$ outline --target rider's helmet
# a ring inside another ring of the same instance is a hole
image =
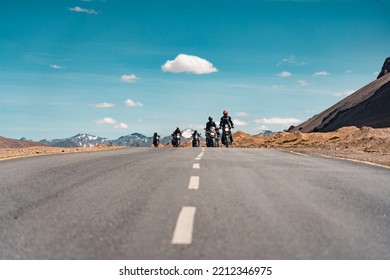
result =
[[[213,121],[213,119],[210,115],[208,119],[210,122]]]
[[[228,115],[228,111],[226,110],[224,110],[223,113],[224,116],[227,116]]]
[[[155,132],[154,135],[157,135],[157,132]]]
[[[197,132],[197,130],[194,130],[194,134],[198,133]]]

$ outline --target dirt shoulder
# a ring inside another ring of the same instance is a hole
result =
[[[353,126],[341,128],[333,132],[323,133],[306,133],[296,132],[290,133],[286,132],[282,132],[272,136],[251,136],[242,132],[236,132],[235,137],[236,147],[257,148],[273,148],[297,152],[310,155],[335,157],[351,159],[370,162],[386,166],[390,166],[390,128],[375,129],[367,127],[358,128]]]
[[[376,152],[372,152],[368,153],[364,151],[360,151],[358,150],[352,151],[349,149],[337,149],[315,148],[296,148],[292,149],[288,149],[288,151],[305,154],[307,155],[329,157],[355,160],[359,161],[368,162],[384,166],[390,167],[390,155]],[[285,150],[287,149],[282,149]]]
[[[68,148],[53,147],[43,146],[36,146],[16,148],[0,148],[0,159],[4,159],[9,158],[25,156],[45,155],[54,154],[68,153],[85,152],[92,152],[97,151],[117,149],[122,148],[127,148],[122,146],[116,146],[98,145],[100,146],[90,147]]]

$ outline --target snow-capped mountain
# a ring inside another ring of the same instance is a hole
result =
[[[96,136],[88,134],[84,134],[80,133],[76,135],[65,139],[58,139],[48,140],[44,139],[40,141],[39,142],[46,145],[57,147],[90,147],[100,145],[106,145],[111,144],[110,140],[109,139]]]
[[[192,128],[189,128],[185,129],[181,131],[182,133],[182,137],[186,139],[186,140],[190,140],[192,137],[192,135],[194,131]]]
[[[252,136],[270,136],[276,134],[275,132],[268,130],[261,130],[253,134],[250,135]]]
[[[64,139],[58,139],[48,140],[44,139],[38,142],[43,144],[55,147],[87,147],[99,145],[113,145],[135,147],[148,147],[152,145],[153,141],[153,137],[148,137],[142,134],[138,133],[134,133],[127,135],[119,137],[118,139],[112,140],[88,134],[80,134]],[[192,134],[195,130],[189,128],[182,131],[182,142],[192,141]],[[171,143],[172,137],[170,134],[169,136],[161,137],[161,144],[166,144]]]
[[[111,141],[113,145],[123,146],[142,147],[147,147],[151,145],[153,141],[153,137],[148,137],[142,134],[138,133],[132,133],[132,134],[124,136],[119,137],[118,139],[114,140]]]

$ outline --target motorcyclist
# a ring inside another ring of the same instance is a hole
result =
[[[208,121],[206,124],[206,130],[209,130],[211,126],[217,127],[211,116],[209,116]]]
[[[193,142],[198,141],[197,146],[199,146],[199,139],[201,134],[196,131],[198,130],[194,130],[193,134],[192,132],[192,137],[193,141],[192,139]],[[196,140],[196,135],[198,137]]]
[[[234,125],[232,120],[230,116],[228,115],[228,111],[226,110],[223,111],[223,116],[221,117],[219,127],[222,128],[223,128],[225,124],[229,124],[228,125],[230,129],[234,128]],[[231,132],[230,134],[230,138],[232,143],[233,143],[233,137]]]
[[[175,136],[178,135],[180,135],[181,138],[182,134],[178,126],[174,132],[173,132],[171,136],[173,137],[172,140],[172,145],[174,145]]]
[[[205,127],[206,133],[206,138],[208,138],[207,135],[208,137],[208,132],[209,132],[211,127],[215,127],[217,135],[217,140],[219,137],[219,131],[217,126],[215,122],[214,122],[212,117],[210,116],[209,115],[208,122],[206,124],[206,129]],[[206,139],[206,143],[208,143],[208,139]]]
[[[197,132],[197,130],[194,130],[193,134],[192,132],[192,137],[195,137],[195,135],[199,135],[197,136],[200,137],[200,133]]]
[[[181,132],[178,126],[174,132],[173,132],[172,136],[177,135],[175,134],[180,134],[181,137]]]
[[[153,144],[157,147],[159,144],[160,134],[159,136],[157,132],[155,132],[153,136]]]

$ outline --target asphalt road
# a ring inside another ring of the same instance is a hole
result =
[[[390,259],[390,170],[357,163],[323,158],[301,156],[284,152],[262,149],[213,149],[189,148],[171,149],[132,148],[101,152],[42,156],[0,161],[0,259]]]

